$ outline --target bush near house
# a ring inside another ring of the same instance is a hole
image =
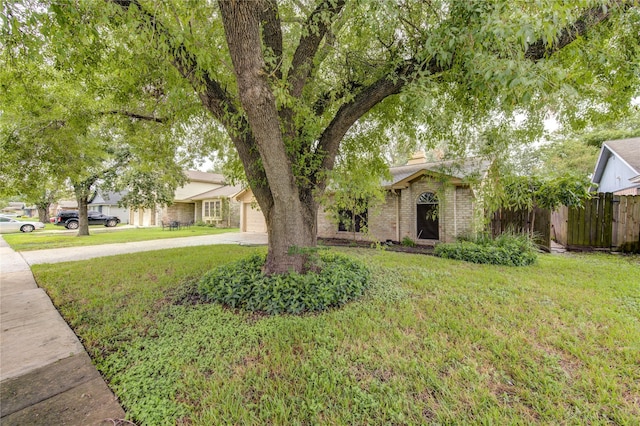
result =
[[[474,263],[513,266],[525,266],[536,262],[537,250],[535,245],[529,236],[505,233],[493,239],[486,235],[479,235],[478,237],[470,239],[461,239],[453,243],[444,243],[436,246],[434,252],[439,257],[451,259],[462,260]]]

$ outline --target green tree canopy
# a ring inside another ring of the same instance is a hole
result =
[[[562,120],[583,127],[628,108],[630,98],[638,94],[639,33],[640,17],[636,0],[537,1],[435,0],[424,2],[385,0],[309,0],[201,1],[93,0],[79,1],[36,2],[40,7],[26,7],[25,2],[7,2],[4,9],[5,33],[46,40],[53,48],[56,66],[84,76],[104,66],[121,76],[108,88],[128,100],[142,99],[151,86],[167,96],[164,104],[182,121],[204,109],[226,131],[265,218],[270,240],[265,272],[305,271],[305,250],[291,252],[292,246],[307,247],[316,245],[317,196],[326,189],[328,173],[334,168],[346,135],[356,131],[379,133],[390,129],[413,137],[450,140],[463,147],[480,130],[498,128],[523,115],[523,135],[538,134],[546,111],[557,110]],[[373,138],[368,148],[377,153],[380,138]],[[18,43],[10,48],[17,55],[25,54]]]

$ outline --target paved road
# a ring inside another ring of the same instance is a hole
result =
[[[20,253],[26,262],[30,265],[46,263],[55,263],[76,260],[84,260],[92,258],[147,251],[174,248],[206,245],[227,244],[254,245],[262,245],[267,244],[267,234],[255,233],[245,233],[235,232],[219,234],[191,237],[171,238],[146,241],[89,246],[31,251],[24,251]]]

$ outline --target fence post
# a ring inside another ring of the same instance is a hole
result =
[[[603,228],[604,232],[604,245],[602,246],[612,248],[612,230],[613,208],[613,193],[606,193],[604,199],[605,197],[605,207]]]

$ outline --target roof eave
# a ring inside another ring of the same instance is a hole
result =
[[[592,180],[592,183],[599,184],[607,161],[611,155],[611,149],[607,146],[605,141],[603,144],[594,169]]]

